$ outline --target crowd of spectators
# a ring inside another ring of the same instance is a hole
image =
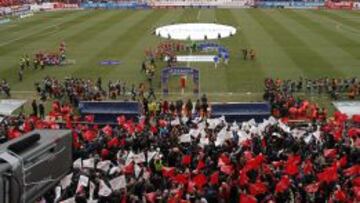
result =
[[[101,77],[97,78],[97,80],[86,79],[74,77],[67,77],[63,80],[60,80],[53,77],[47,76],[41,81],[35,83],[35,88],[37,93],[42,101],[45,101],[49,99],[55,99],[63,101],[68,101],[74,106],[78,106],[79,101],[98,101],[106,99],[118,99],[136,101],[141,101],[145,98],[152,101],[156,99],[155,92],[151,84],[147,85],[141,83],[137,86],[134,84],[128,87],[126,82],[118,80],[119,81],[108,81],[107,86],[103,83]]]
[[[281,92],[283,94],[288,95],[294,93],[298,93],[300,92],[312,94],[328,94],[331,98],[335,100],[342,96],[347,96],[347,98],[352,99],[358,98],[360,94],[360,82],[359,78],[355,77],[349,78],[334,78],[326,77],[315,79],[306,79],[301,77],[296,80],[285,80],[269,78],[265,80],[265,84],[266,92],[273,91]]]
[[[312,120],[317,119],[323,120],[327,117],[327,113],[326,109],[320,107],[315,104],[303,99],[296,97],[296,93],[303,92],[320,94],[324,93],[329,94],[332,99],[336,100],[342,95],[347,95],[349,99],[355,99],[359,97],[360,91],[359,93],[360,82],[358,78],[344,79],[334,79],[326,78],[315,80],[305,79],[301,78],[298,80],[284,80],[268,78],[264,81],[265,87],[265,91],[263,98],[271,103],[274,115],[278,117],[288,117],[307,118]]]
[[[205,94],[196,102],[178,100],[173,102],[142,99],[143,113],[139,120],[127,119],[123,116],[117,117],[117,124],[100,126],[95,123],[92,114],[82,118],[74,114],[76,110],[60,96],[70,96],[69,92],[74,92],[82,98],[93,98],[88,96],[95,90],[105,97],[109,92],[103,91],[101,79],[94,83],[87,80],[69,78],[61,82],[47,77],[37,88],[39,92],[61,100],[53,103],[50,111],[44,116],[38,115],[38,108],[33,108],[33,114],[28,116],[22,114],[13,118],[5,119],[0,126],[1,138],[5,140],[15,138],[36,128],[71,129],[73,138],[73,169],[55,188],[47,193],[39,202],[165,202],[327,202],[360,202],[360,115],[349,118],[345,115],[337,112],[329,119],[320,113],[314,114],[315,105],[307,101],[297,99],[286,92],[276,91],[271,87],[277,82],[270,79],[266,81],[267,92],[265,96],[273,105],[278,107],[280,114],[258,123],[253,120],[240,123],[227,123],[224,118],[208,118],[209,105]],[[287,124],[287,118],[294,114],[309,118],[313,121],[300,126]]]
[[[74,161],[73,170],[59,184],[58,188],[49,192],[41,201],[46,202],[85,202],[89,200],[101,202],[272,202],[284,202],[288,201],[301,202],[355,202],[360,200],[359,157],[360,137],[359,121],[358,117],[347,123],[345,115],[337,113],[328,122],[311,124],[299,127],[291,127],[282,121],[272,117],[260,123],[253,121],[238,123],[228,123],[222,118],[212,119],[190,118],[185,113],[166,111],[141,117],[139,121],[129,120],[122,116],[118,117],[118,124],[114,126],[107,125],[100,127],[93,123],[93,117],[89,115],[82,119],[72,115],[71,107],[55,102],[46,122],[34,117],[28,118],[22,117],[22,123],[15,124],[19,129],[8,129],[9,135],[20,136],[23,132],[30,131],[34,128],[72,128]],[[73,124],[73,121],[86,121],[88,124]],[[56,124],[57,119],[64,120],[63,124]]]

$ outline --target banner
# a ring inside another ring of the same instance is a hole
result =
[[[146,3],[138,3],[135,1],[131,2],[131,1],[127,2],[98,2],[100,3],[93,2],[89,2],[83,3],[79,6],[82,8],[89,9],[129,9],[146,8],[150,8],[149,7]]]
[[[353,2],[351,1],[346,1],[336,2],[330,1],[326,1],[325,3],[325,7],[329,9],[342,9],[351,10],[353,7]]]
[[[280,1],[256,1],[255,5],[258,7],[267,8],[291,8],[306,9],[322,7],[324,6],[324,2],[298,2]]]

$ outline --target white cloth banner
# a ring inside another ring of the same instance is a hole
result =
[[[105,161],[98,162],[96,168],[103,171],[103,172],[107,172],[109,170],[111,163],[111,161],[107,160]]]
[[[191,142],[191,138],[190,134],[184,134],[180,136],[179,139],[180,143],[190,143]]]
[[[99,187],[98,195],[100,196],[107,197],[112,193],[112,190],[107,186],[103,180],[100,180]]]
[[[111,180],[110,180],[109,184],[110,182],[111,187],[114,191],[117,190],[121,189],[126,187],[126,182],[125,175],[121,175],[123,176],[120,176]]]
[[[63,190],[67,188],[71,183],[72,177],[73,177],[73,173],[70,173],[70,174],[66,176],[60,181],[60,185]]]

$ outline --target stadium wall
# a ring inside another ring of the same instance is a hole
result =
[[[264,8],[280,8],[299,9],[316,9],[322,7],[324,7],[325,3],[323,2],[299,2],[281,1],[256,1],[255,6],[255,7]]]

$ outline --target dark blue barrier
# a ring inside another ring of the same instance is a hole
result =
[[[140,110],[138,102],[108,101],[102,101],[98,102],[90,101],[82,101],[79,105],[79,110],[81,115],[94,115],[96,124],[97,123],[113,123],[117,122],[116,118],[120,115],[124,115],[127,119],[133,118],[137,118]]]
[[[260,123],[263,119],[267,119],[271,114],[271,108],[269,103],[265,102],[260,102],[258,103],[216,103],[212,104],[211,116],[216,117],[225,116],[226,121],[231,122],[235,121],[240,122],[247,121],[253,119]]]
[[[94,2],[88,2],[80,4],[80,7],[86,9],[144,9],[149,8],[148,4],[144,3],[138,3],[134,1],[135,2],[98,2],[100,3]]]

